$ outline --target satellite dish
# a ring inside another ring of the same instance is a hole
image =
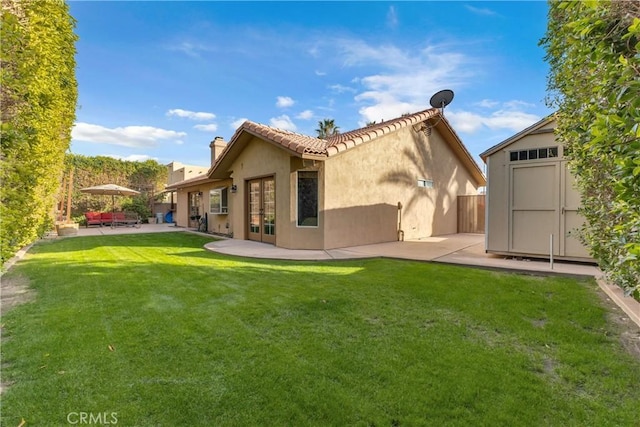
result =
[[[442,112],[446,106],[450,104],[453,99],[454,95],[454,91],[447,89],[438,92],[431,97],[430,101],[430,105],[434,108],[440,108]]]
[[[454,95],[454,91],[447,89],[438,92],[433,95],[430,100],[430,105],[434,108],[439,108],[441,113],[436,122],[431,124],[430,118],[425,120],[417,129],[414,124],[414,129],[416,132],[423,131],[428,136],[430,135],[433,128],[443,119],[444,115],[444,108],[452,102]]]

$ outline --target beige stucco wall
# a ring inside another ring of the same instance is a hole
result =
[[[209,167],[186,165],[180,162],[175,161],[166,165],[168,173],[167,176],[167,185],[175,184],[176,183],[199,176],[206,176]],[[159,212],[167,213],[171,208],[171,193],[166,193],[161,203],[155,203],[153,215],[154,213]],[[176,203],[175,196],[174,197],[174,203]]]
[[[356,147],[322,161],[302,159],[270,143],[255,137],[248,141],[234,160],[229,170],[233,184],[237,186],[237,192],[229,195],[229,230],[236,239],[247,239],[247,184],[249,180],[271,176],[275,177],[276,199],[276,245],[284,248],[307,249],[326,249],[398,240],[398,201],[402,204],[402,228],[405,240],[457,232],[457,195],[477,194],[477,189],[471,176],[437,132],[428,137],[409,127]],[[319,190],[319,215],[317,227],[298,227],[297,222],[297,173],[301,170],[318,170]],[[183,207],[176,216],[179,226],[188,223],[188,191],[202,191],[208,207],[208,190],[219,184],[208,184],[208,186],[195,186],[179,191],[179,206]],[[433,180],[434,188],[418,188],[418,179]],[[210,223],[210,230],[224,224]]]
[[[402,204],[402,228],[405,240],[455,233],[457,229],[457,196],[478,193],[472,178],[437,132],[428,137],[408,127],[370,142],[365,143],[327,160],[324,173],[325,197],[323,223],[325,234],[325,249],[397,240],[398,234],[398,201]],[[422,188],[417,185],[419,179],[433,180],[434,188]]]
[[[211,184],[207,190],[203,192],[206,212],[208,213],[208,231],[210,232],[228,235],[232,231],[231,226],[232,211],[231,204],[231,199],[235,195],[231,193],[231,188],[232,181],[228,179]],[[209,190],[226,188],[228,188],[228,212],[225,214],[213,214],[210,210],[210,194]]]
[[[189,194],[193,192],[202,192],[202,205],[200,208],[201,214],[208,213],[208,230],[212,232],[218,232],[226,235],[230,230],[225,227],[230,222],[231,212],[231,199],[229,202],[229,214],[225,215],[217,215],[209,213],[210,201],[210,190],[231,186],[231,180],[220,180],[222,181],[211,182],[194,185],[178,189],[176,193],[177,197],[176,210],[174,213],[174,219],[177,226],[189,228],[194,224],[190,221],[189,202]],[[233,194],[229,193],[229,200]]]
[[[174,213],[174,221],[176,224],[176,226],[183,227],[189,227],[188,214],[188,189],[178,189],[176,192],[176,210]]]
[[[321,230],[314,228],[299,229],[296,225],[296,202],[295,198],[296,170],[300,168],[321,168],[321,162],[316,162],[314,167],[312,160],[304,163],[302,159],[292,157],[290,153],[258,138],[253,138],[236,158],[231,167],[233,182],[237,187],[237,193],[230,195],[233,215],[231,215],[232,230],[235,238],[242,239],[247,239],[247,182],[252,179],[270,176],[275,176],[276,198],[276,245],[283,248],[314,249],[322,248],[322,235]]]
[[[190,165],[186,165],[179,162],[172,162],[167,165],[168,173],[167,180],[167,184],[169,185],[185,180],[193,178],[200,175],[204,176],[208,170],[208,167],[196,166]]]

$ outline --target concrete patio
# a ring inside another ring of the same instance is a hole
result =
[[[268,244],[245,240],[228,239],[212,242],[205,245],[205,249],[224,254],[257,258],[307,260],[329,260],[383,257],[390,258],[441,262],[484,267],[503,268],[517,271],[555,273],[578,276],[598,277],[601,273],[595,265],[576,263],[554,263],[553,269],[548,261],[526,259],[491,255],[484,252],[484,234],[455,234],[450,235],[426,238],[419,240],[383,243],[327,250],[296,250],[281,248]]]
[[[131,226],[118,226],[114,227],[106,226],[99,227],[95,226],[87,227],[81,226],[78,230],[77,236],[92,236],[105,235],[128,234],[150,233],[167,232],[183,232],[188,230],[184,228],[177,227],[172,223],[163,223],[161,224],[140,224],[139,227]]]

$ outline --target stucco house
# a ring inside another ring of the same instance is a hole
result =
[[[296,249],[327,249],[457,233],[457,196],[477,194],[478,187],[486,185],[484,175],[457,135],[438,109],[430,109],[337,135],[324,140],[248,121],[240,126],[226,146],[219,138],[211,143],[212,165],[206,177],[195,178],[171,185],[169,189],[176,190],[178,199],[176,219],[178,226],[193,226],[192,217],[206,214],[209,231],[232,235],[236,238],[268,242],[280,247]]]
[[[231,180],[216,180],[209,178],[210,167],[203,172],[180,181],[171,183],[165,187],[165,191],[170,192],[175,203],[172,218],[177,226],[197,228],[200,217],[207,217],[207,231],[229,236],[232,232],[228,223],[229,217],[227,202],[231,184]],[[213,165],[217,156],[226,148],[227,144],[221,137],[216,137],[210,144],[211,159],[209,164]]]
[[[208,167],[189,165],[174,161],[166,165],[167,171],[167,182],[165,188],[175,183],[184,181],[188,179],[199,177],[204,177],[208,171]],[[163,221],[169,222],[173,222],[173,214],[176,208],[175,191],[168,191],[164,190],[162,199],[157,199],[153,205],[152,214],[156,216],[160,215]]]
[[[551,252],[555,258],[582,261],[591,261],[590,254],[575,235],[585,219],[579,214],[580,195],[575,186],[575,179],[568,169],[563,146],[557,142],[554,133],[556,119],[551,115],[485,151],[480,155],[487,166],[486,229],[486,250],[491,253],[520,256],[551,257]]]

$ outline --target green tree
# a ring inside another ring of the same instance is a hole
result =
[[[52,225],[54,207],[63,171],[64,155],[69,146],[77,99],[77,84],[75,76],[75,22],[69,13],[68,7],[62,0],[36,1],[2,0],[1,53],[1,124],[0,179],[2,186],[0,209],[0,255],[3,263],[21,247],[32,242],[47,231]]]
[[[339,134],[339,127],[335,125],[334,119],[325,119],[318,122],[318,129],[316,129],[317,135],[318,133],[318,138],[322,139],[326,139],[333,136]]]
[[[557,110],[557,138],[564,145],[572,172],[576,175],[582,198],[582,213],[587,221],[580,234],[602,268],[614,282],[630,293],[638,289],[640,279],[640,1],[592,1],[551,1],[547,32],[541,43],[546,49],[546,58],[550,65],[548,104]]]

